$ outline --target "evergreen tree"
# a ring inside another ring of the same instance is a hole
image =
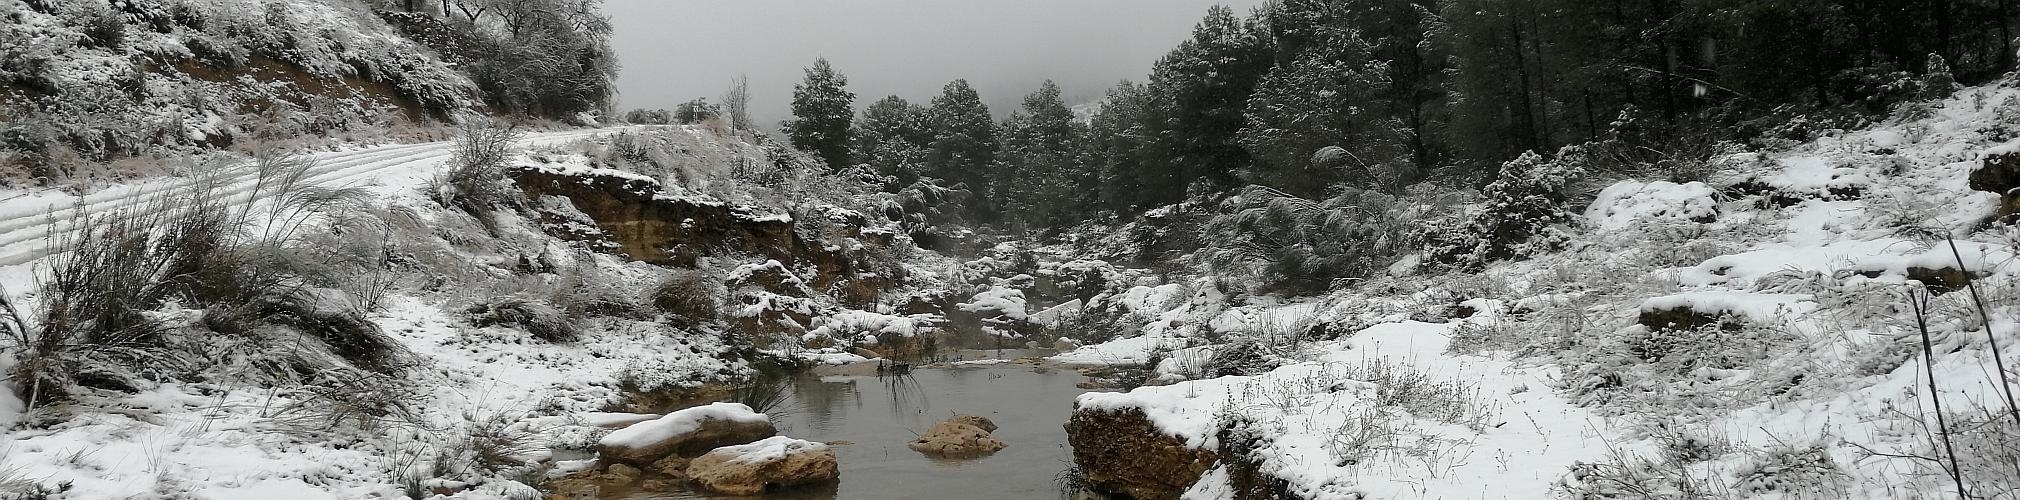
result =
[[[997,147],[997,126],[978,94],[965,80],[957,79],[946,85],[941,95],[934,98],[927,112],[927,124],[931,135],[926,160],[926,174],[941,179],[950,185],[963,185],[977,193],[986,193],[988,188],[987,168],[995,159]]]
[[[1076,121],[1073,111],[1064,104],[1058,86],[1048,80],[1036,91],[1024,98],[1021,109],[1004,123],[1002,149],[994,168],[996,176],[995,189],[1002,208],[1009,219],[1031,225],[1057,227],[1070,224],[1091,211],[1092,190],[1096,177],[1086,167],[1086,126]]]
[[[1151,92],[1163,101],[1162,109],[1149,113],[1163,121],[1153,133],[1156,141],[1150,149],[1166,157],[1145,157],[1146,171],[1139,174],[1150,202],[1169,203],[1182,200],[1195,182],[1215,189],[1233,185],[1235,171],[1248,166],[1250,155],[1237,141],[1237,132],[1246,124],[1242,111],[1253,89],[1270,68],[1274,56],[1268,32],[1259,19],[1241,20],[1228,7],[1216,5],[1195,28],[1192,37],[1155,64],[1150,81]]]
[[[1145,85],[1123,81],[1108,91],[1100,109],[1090,120],[1089,163],[1098,178],[1099,206],[1125,214],[1132,214],[1145,208],[1150,198],[1145,195],[1142,174],[1152,171],[1144,163],[1153,140],[1156,121],[1149,114],[1160,104]]]
[[[787,136],[794,147],[814,154],[824,160],[831,169],[839,169],[849,165],[850,155],[849,131],[854,114],[853,103],[856,95],[846,90],[847,78],[835,72],[825,58],[818,58],[814,65],[806,69],[804,81],[795,87],[791,107],[795,119],[783,124]]]
[[[926,150],[932,139],[926,123],[926,110],[897,96],[888,96],[865,108],[853,134],[856,161],[870,165],[877,173],[893,177],[900,187],[916,181],[924,174]]]
[[[1404,142],[1409,134],[1401,119],[1383,114],[1388,86],[1386,64],[1371,60],[1369,46],[1347,29],[1324,29],[1323,38],[1295,60],[1276,68],[1264,78],[1247,104],[1248,126],[1241,131],[1241,142],[1255,158],[1255,164],[1245,172],[1250,183],[1268,185],[1300,198],[1323,199],[1329,190],[1341,184],[1364,188],[1396,188],[1375,180],[1377,175],[1408,170],[1412,159]]]

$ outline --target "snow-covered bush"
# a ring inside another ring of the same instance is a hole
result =
[[[1558,249],[1570,236],[1563,228],[1577,217],[1568,205],[1567,187],[1584,172],[1585,152],[1579,146],[1566,146],[1551,160],[1529,151],[1503,164],[1496,180],[1483,190],[1484,204],[1461,224],[1434,226],[1420,233],[1426,244],[1427,264],[1440,268],[1475,269],[1489,262],[1522,258]]]
[[[508,326],[522,329],[537,338],[549,342],[570,342],[580,338],[580,331],[574,320],[570,318],[561,310],[550,305],[514,297],[505,298],[473,304],[463,310],[473,325],[480,327],[495,326]]]
[[[1221,213],[1208,220],[1199,238],[1205,245],[1200,254],[1209,267],[1224,275],[1257,277],[1263,285],[1256,292],[1320,293],[1345,280],[1353,280],[1379,273],[1409,248],[1408,225],[1399,218],[1397,198],[1375,191],[1349,188],[1339,195],[1322,201],[1307,200],[1263,186],[1252,186],[1224,202]]]

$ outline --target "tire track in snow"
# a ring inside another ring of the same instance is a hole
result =
[[[187,187],[188,179],[168,178],[111,188],[80,196],[66,197],[54,202],[43,196],[25,195],[0,201],[0,268],[30,263],[52,254],[50,235],[65,235],[77,216],[105,213],[138,205],[152,198]],[[317,153],[309,155],[315,162],[303,181],[309,185],[344,187],[364,185],[383,174],[437,170],[452,153],[453,141],[387,146],[350,151]],[[227,183],[213,198],[232,204],[250,202],[257,173],[250,163],[227,167],[235,170]],[[561,144],[614,132],[620,128],[526,134],[519,142],[521,147]]]

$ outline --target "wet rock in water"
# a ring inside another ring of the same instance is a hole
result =
[[[768,489],[832,481],[839,478],[838,463],[832,450],[824,444],[781,436],[775,436],[747,444],[717,448],[693,460],[687,468],[686,475],[703,489],[720,494],[745,496],[763,494]]]
[[[610,433],[598,443],[599,460],[610,463],[648,465],[670,456],[696,456],[719,447],[748,443],[775,435],[777,431],[766,416],[755,412],[748,406],[736,403],[716,403],[673,412],[654,420],[639,423]]]
[[[611,465],[607,470],[607,476],[610,480],[621,483],[628,483],[636,480],[642,475],[642,471],[637,468],[620,463]]]
[[[989,434],[998,428],[994,423],[983,417],[968,415],[957,415],[936,425],[907,445],[912,449],[928,455],[952,457],[972,457],[988,455],[1005,448],[1007,444]]]
[[[1187,447],[1184,441],[1163,432],[1139,409],[1121,410],[1076,410],[1065,426],[1076,463],[1083,472],[1086,484],[1092,491],[1142,500],[1175,500],[1217,462],[1218,458],[1214,451]]]

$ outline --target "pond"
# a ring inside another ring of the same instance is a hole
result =
[[[999,362],[992,364],[958,363],[915,368],[906,376],[838,375],[832,370],[797,376],[787,399],[769,412],[782,435],[822,442],[847,442],[834,446],[842,474],[838,484],[770,493],[765,498],[800,499],[924,499],[956,496],[967,499],[1024,499],[1060,497],[1055,477],[1072,462],[1063,426],[1070,416],[1075,396],[1085,391],[1075,386],[1087,379],[1072,369],[1056,369],[1022,363]],[[979,415],[991,420],[1000,427],[993,434],[1009,446],[994,455],[971,459],[929,458],[905,446],[921,432],[955,414]],[[698,492],[621,495],[629,500],[718,498]],[[960,354],[960,358],[975,359],[991,354],[1019,357],[1020,353],[986,351]]]

